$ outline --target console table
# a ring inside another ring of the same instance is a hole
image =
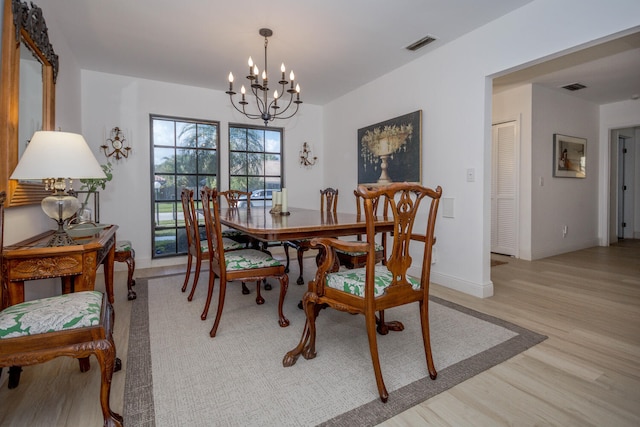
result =
[[[106,292],[109,302],[114,304],[113,281],[114,257],[117,225],[111,225],[92,235],[74,239],[78,245],[51,247],[45,246],[54,231],[48,231],[24,240],[15,244],[4,247],[3,256],[3,273],[7,294],[2,296],[1,304],[3,308],[8,305],[13,305],[24,301],[24,281],[57,277],[62,277],[63,293],[75,292],[94,289],[97,268],[104,263],[104,276]]]

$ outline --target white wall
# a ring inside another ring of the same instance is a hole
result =
[[[598,245],[597,236],[599,153],[598,125],[599,109],[597,105],[568,94],[560,93],[538,85],[533,85],[532,166],[532,244],[531,248],[532,260]],[[587,139],[586,158],[586,179],[553,177],[553,137],[555,133]],[[564,226],[568,226],[566,237],[562,231]],[[543,177],[543,187],[538,184]]]
[[[228,188],[228,123],[247,123],[229,104],[228,96],[223,92],[206,89],[82,70],[82,104],[83,120],[82,131],[101,164],[108,160],[99,148],[112,128],[117,126],[124,130],[132,148],[132,155],[117,162],[111,158],[114,169],[113,179],[100,194],[100,222],[119,224],[118,238],[131,240],[136,250],[136,263],[139,268],[185,262],[183,257],[151,261],[151,215],[150,114],[156,114],[196,119],[220,121],[220,180],[222,189]],[[285,183],[289,190],[289,202],[291,206],[306,206],[319,207],[318,191],[324,179],[322,167],[317,166],[307,169],[299,166],[299,152],[304,141],[312,142],[314,149],[321,148],[322,135],[322,108],[305,103],[294,118],[284,122],[284,157]],[[322,153],[318,153],[320,166],[327,160]]]
[[[422,183],[429,186],[443,185],[445,197],[455,198],[455,218],[439,218],[436,226],[438,259],[432,270],[432,281],[478,296],[489,296],[494,292],[490,277],[490,176],[491,76],[499,75],[569,51],[638,25],[640,2],[632,1],[600,2],[537,0],[463,37],[445,45],[427,55],[344,96],[325,106],[325,149],[339,154],[334,162],[326,168],[327,185],[336,184],[347,191],[356,185],[356,133],[358,128],[419,109],[423,110],[423,166]],[[465,182],[466,168],[476,169],[476,182]]]

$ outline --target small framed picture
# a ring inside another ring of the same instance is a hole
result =
[[[587,139],[576,137],[558,134],[554,134],[554,164],[553,177],[582,178],[586,178],[586,147]]]

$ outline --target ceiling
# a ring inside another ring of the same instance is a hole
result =
[[[220,90],[228,90],[227,75],[233,71],[238,89],[248,71],[247,59],[251,55],[262,71],[264,59],[264,40],[257,32],[264,27],[274,30],[268,46],[269,71],[278,73],[281,62],[294,71],[302,90],[301,99],[307,103],[322,105],[526,4],[531,0],[341,0],[324,0],[320,2],[285,0],[260,1],[140,0],[79,1],[75,0],[34,0],[42,9],[50,28],[56,26],[56,37],[65,39],[79,67],[83,69]],[[640,54],[637,37],[629,42],[633,45],[613,55],[600,51],[606,59],[581,62],[575,57],[567,62],[556,61],[554,69],[540,66],[497,79],[496,90],[529,81],[551,86],[584,80],[589,88],[576,93],[592,94],[597,103],[618,101],[640,92],[640,80],[626,84],[630,73],[613,72],[614,63],[620,63],[623,70],[640,70]],[[414,52],[404,48],[427,35],[434,37],[436,41]]]
[[[526,83],[538,84],[551,89],[565,92],[577,97],[599,104],[605,104],[624,100],[640,98],[640,31],[624,36],[533,65],[494,79],[494,94]],[[570,84],[579,83],[587,87],[576,91],[568,91],[562,87]]]

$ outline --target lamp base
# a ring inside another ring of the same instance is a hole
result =
[[[70,237],[64,228],[65,221],[76,213],[81,206],[81,204],[77,198],[69,195],[61,191],[57,191],[52,195],[44,198],[41,203],[42,210],[59,225],[48,243],[48,247],[61,246],[69,246],[78,244]]]
[[[64,220],[58,220],[58,228],[55,232],[50,239],[47,244],[48,247],[68,246],[79,245],[73,238],[71,238],[64,228]]]

